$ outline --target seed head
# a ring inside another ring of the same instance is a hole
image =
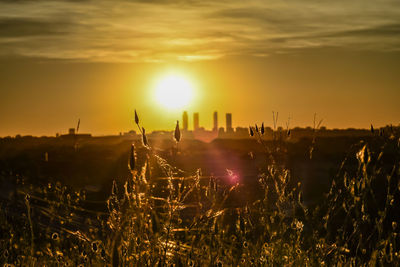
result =
[[[249,133],[252,138],[254,135],[254,134],[253,130],[251,126],[249,126]]]
[[[261,128],[261,133],[263,136],[265,132],[264,123],[262,123]]]
[[[255,130],[258,134],[259,130],[257,124],[255,126]]]
[[[174,135],[174,139],[175,137],[176,142],[179,142],[181,138],[181,135],[179,127],[179,121],[177,121],[175,130]]]
[[[137,114],[136,110],[136,108],[134,112],[135,114],[135,123],[138,124],[139,124],[139,118]]]
[[[371,123],[371,128],[370,128],[372,135],[374,132],[374,128],[372,124]]]
[[[118,186],[115,180],[113,180],[112,191],[112,195],[118,195]]]

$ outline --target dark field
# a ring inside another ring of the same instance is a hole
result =
[[[132,140],[116,137],[99,137],[79,141],[79,148],[75,149],[73,140],[65,140],[58,138],[38,138],[2,139],[0,150],[0,168],[5,176],[9,174],[21,176],[28,184],[42,185],[59,182],[76,190],[85,189],[90,192],[98,193],[98,200],[104,200],[108,198],[112,181],[115,180],[120,183],[124,183],[129,175],[128,162],[131,143],[136,144],[138,164],[143,164],[147,149],[143,148],[141,140]],[[256,183],[259,174],[266,170],[267,156],[263,147],[254,139],[241,139],[237,140],[217,139],[208,144],[195,140],[182,140],[176,152],[175,141],[163,140],[153,140],[149,141],[155,153],[183,171],[183,175],[193,175],[199,168],[204,176],[213,176],[229,183],[229,179],[227,169],[232,170],[239,178],[238,182],[250,185]],[[310,202],[327,190],[333,177],[337,172],[350,147],[358,143],[362,140],[370,140],[372,136],[358,137],[326,137],[317,139],[312,160],[309,154],[312,143],[311,137],[294,142],[285,142],[285,165],[290,171],[305,187],[306,194],[312,194]],[[157,177],[166,176],[156,163],[151,165],[152,176]],[[272,146],[272,141],[266,141],[266,146]],[[48,160],[45,159],[47,153]]]
[[[384,134],[372,133],[361,136],[302,138],[294,141],[287,138],[257,142],[257,138],[232,140],[219,138],[209,143],[183,139],[178,145],[172,140],[149,140],[150,150],[143,146],[142,141],[116,137],[101,137],[78,140],[69,140],[58,138],[4,138],[0,140],[1,199],[1,262],[19,265],[30,263],[38,265],[79,265],[148,266],[174,264],[178,266],[229,265],[257,266],[284,265],[341,265],[350,264],[395,265],[399,264],[398,227],[400,213],[399,168],[400,155],[398,134],[393,130]],[[135,144],[134,165],[132,161],[131,143]]]

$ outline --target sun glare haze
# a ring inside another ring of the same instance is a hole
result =
[[[183,76],[175,74],[169,74],[162,77],[157,81],[154,92],[156,101],[164,108],[171,110],[174,110],[183,108],[188,107],[193,100],[194,96],[194,87],[191,81]]]

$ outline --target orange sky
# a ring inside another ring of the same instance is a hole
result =
[[[377,126],[400,123],[400,108],[398,104],[400,97],[400,3],[396,1],[339,1],[331,3],[303,0],[290,4],[286,1],[272,1],[267,5],[262,1],[220,1],[122,1],[73,1],[51,0],[15,2],[0,0],[0,136],[20,134],[53,135],[58,132],[63,133],[81,118],[81,131],[96,134],[115,134],[133,129],[133,110],[137,109],[144,126],[149,130],[173,129],[183,110],[169,111],[158,106],[153,94],[155,80],[166,73],[174,71],[188,77],[197,88],[198,96],[187,109],[189,113],[200,112],[200,125],[212,128],[212,112],[219,111],[220,124],[224,122],[224,112],[232,112],[234,126],[244,126],[263,121],[269,126],[272,122],[272,111],[279,111],[281,126],[291,117],[291,127],[311,125],[314,113],[324,120],[323,124],[329,128],[368,127],[371,123]]]

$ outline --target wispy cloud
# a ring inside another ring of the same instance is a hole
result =
[[[0,35],[2,38],[7,37],[19,37],[38,36],[42,36],[57,35],[66,33],[70,23],[59,21],[44,21],[36,19],[26,18],[0,18]]]
[[[94,1],[86,0],[66,1],[58,0],[24,1],[0,0],[0,55],[15,55],[19,56],[91,61],[162,61],[171,59],[192,61],[213,59],[231,55],[241,55],[264,56],[275,53],[286,52],[294,52],[298,49],[332,47],[375,50],[398,50],[400,46],[400,1],[394,0],[376,1],[372,0],[338,1],[324,2],[311,0],[285,1],[245,1],[151,0],[118,0],[112,1],[100,0]]]

